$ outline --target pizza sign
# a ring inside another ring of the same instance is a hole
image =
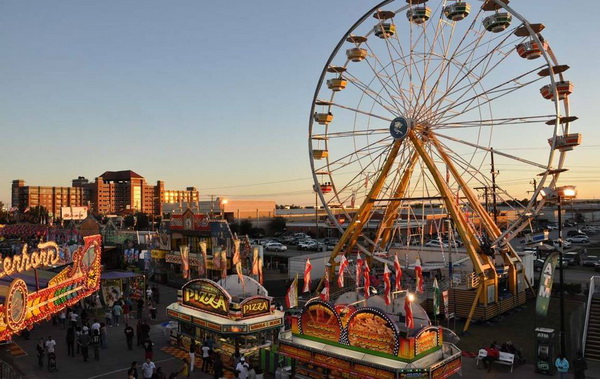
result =
[[[240,305],[242,313],[242,318],[256,316],[266,314],[270,314],[270,300],[265,297],[257,297],[259,296],[249,298],[243,301]]]
[[[226,316],[229,314],[230,295],[220,286],[210,280],[202,279],[197,279],[187,283],[187,284],[182,287],[182,296],[183,304],[206,311]]]

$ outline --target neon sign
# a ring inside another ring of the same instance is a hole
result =
[[[38,268],[55,264],[60,260],[59,247],[55,242],[46,242],[38,244],[38,248],[31,253],[27,253],[27,244],[23,245],[21,254],[10,257],[5,257],[2,261],[2,269],[0,272],[0,278],[5,276],[23,272],[34,268]]]

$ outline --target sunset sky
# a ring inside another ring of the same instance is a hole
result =
[[[360,0],[250,1],[132,1],[31,0],[0,2],[0,201],[10,205],[10,181],[23,178],[27,185],[69,186],[72,179],[82,175],[92,180],[105,171],[132,170],[145,177],[150,184],[163,179],[168,190],[197,186],[204,201],[212,196],[274,200],[279,204],[314,204],[307,138],[312,97],[324,64],[337,43],[350,26],[377,2]],[[569,170],[559,182],[578,186],[579,197],[600,198],[600,140],[597,91],[600,87],[599,71],[600,55],[596,47],[600,29],[594,17],[600,13],[600,1],[577,3],[554,0],[514,0],[509,4],[530,21],[546,24],[544,34],[561,64],[569,64],[568,79],[576,85],[570,99],[572,114],[580,118],[571,128],[583,135],[583,144],[566,157]],[[521,180],[528,190],[531,178],[504,171],[501,175]],[[508,145],[516,136],[501,136],[500,144]]]

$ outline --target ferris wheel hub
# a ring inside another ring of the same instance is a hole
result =
[[[405,138],[408,133],[408,131],[412,128],[414,124],[414,120],[400,116],[393,119],[390,125],[390,133],[395,140],[401,140]]]

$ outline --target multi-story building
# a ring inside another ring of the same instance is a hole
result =
[[[130,170],[124,171],[108,171],[99,176],[92,182],[81,176],[72,181],[72,187],[43,187],[25,186],[25,180],[14,180],[12,186],[12,206],[17,207],[22,212],[31,207],[41,205],[56,216],[60,214],[61,207],[88,206],[93,214],[107,215],[112,214],[120,215],[133,214],[139,212],[158,216],[162,214],[162,203],[197,203],[200,195],[195,187],[188,187],[184,190],[164,190],[164,181],[157,181],[156,185],[149,185],[142,176]]]
[[[32,207],[41,206],[45,208],[53,217],[58,217],[62,207],[69,207],[82,206],[86,200],[83,187],[61,187],[39,186],[25,186],[25,180],[13,180],[12,185],[12,207],[17,207],[21,213]]]

